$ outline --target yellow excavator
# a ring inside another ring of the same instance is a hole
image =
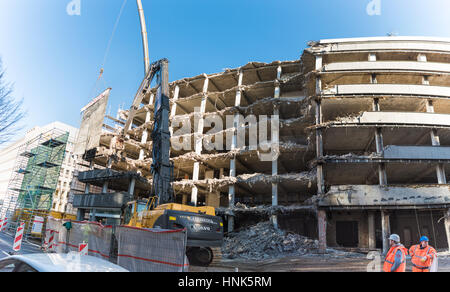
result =
[[[201,266],[208,266],[220,250],[223,242],[223,223],[221,217],[215,216],[215,207],[195,207],[186,205],[171,203],[161,205],[157,205],[158,198],[154,197],[149,200],[148,199],[132,201],[127,204],[123,210],[123,224],[130,226],[143,228],[180,229],[187,229],[187,247],[186,254],[191,264]]]
[[[187,247],[186,254],[191,265],[208,266],[214,259],[213,249],[218,252],[223,242],[223,225],[222,218],[215,215],[215,207],[198,207],[174,203],[174,198],[172,185],[173,177],[173,164],[170,160],[170,146],[169,115],[170,111],[168,77],[168,59],[162,59],[152,64],[140,90],[134,101],[124,129],[128,129],[132,122],[134,111],[141,102],[144,95],[148,90],[154,76],[156,76],[158,89],[155,100],[154,111],[154,124],[151,136],[153,142],[151,171],[152,175],[152,190],[149,198],[128,202],[122,209],[122,224],[130,226],[144,228],[187,229]]]

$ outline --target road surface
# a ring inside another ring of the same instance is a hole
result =
[[[2,232],[0,232],[0,259],[2,259],[10,255],[8,253],[13,251],[12,249],[14,238],[11,236]],[[21,254],[38,253],[42,252],[41,251],[38,246],[27,243],[26,242],[22,242],[22,247],[20,253]]]
[[[218,263],[214,263],[208,268],[192,266],[189,268],[189,272],[232,272],[236,271],[243,272],[367,272],[368,265],[371,261],[367,259],[365,255],[357,257],[339,257],[317,256],[290,257],[257,261],[237,259],[235,260],[225,259]],[[450,272],[450,254],[439,254],[439,272]],[[411,262],[408,256],[407,265],[407,272],[412,272],[412,267]],[[382,262],[378,268],[382,269]]]

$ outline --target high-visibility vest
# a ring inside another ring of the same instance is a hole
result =
[[[435,249],[430,246],[424,249],[420,249],[420,245],[415,245],[410,248],[410,254],[412,258],[411,259],[413,266],[419,269],[430,269],[430,268],[432,264],[433,256],[436,252]],[[422,262],[422,258],[423,258],[427,256],[427,260],[424,262]]]
[[[393,272],[405,272],[406,270],[406,255],[407,251],[405,247],[402,245],[398,245],[390,248],[390,249],[386,256],[383,268],[384,273],[385,272],[391,272],[391,269],[395,262],[395,256],[398,250],[400,250],[402,254],[402,260],[400,266]]]

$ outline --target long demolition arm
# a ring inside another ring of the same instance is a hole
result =
[[[164,204],[173,202],[172,175],[173,167],[170,161],[170,141],[169,118],[170,107],[169,94],[169,86],[168,77],[169,79],[168,62],[167,58],[159,61],[158,86],[155,102],[154,115],[154,127],[151,135],[153,143],[152,156],[153,162],[151,166],[151,170],[153,177],[153,194],[159,197],[159,204]]]
[[[148,89],[153,78],[154,72],[149,72],[152,69],[150,65],[148,39],[144,12],[142,2],[141,0],[136,0],[140,19],[142,39],[144,58],[145,76],[143,81],[140,87],[137,92],[132,105],[130,109],[129,114],[123,131],[124,137],[131,128],[135,113],[138,109],[141,103],[144,96]]]

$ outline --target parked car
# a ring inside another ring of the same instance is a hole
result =
[[[15,255],[0,260],[0,272],[128,272],[127,270],[106,260],[91,256],[82,256],[77,253],[60,254],[54,253],[36,253],[38,254]]]

